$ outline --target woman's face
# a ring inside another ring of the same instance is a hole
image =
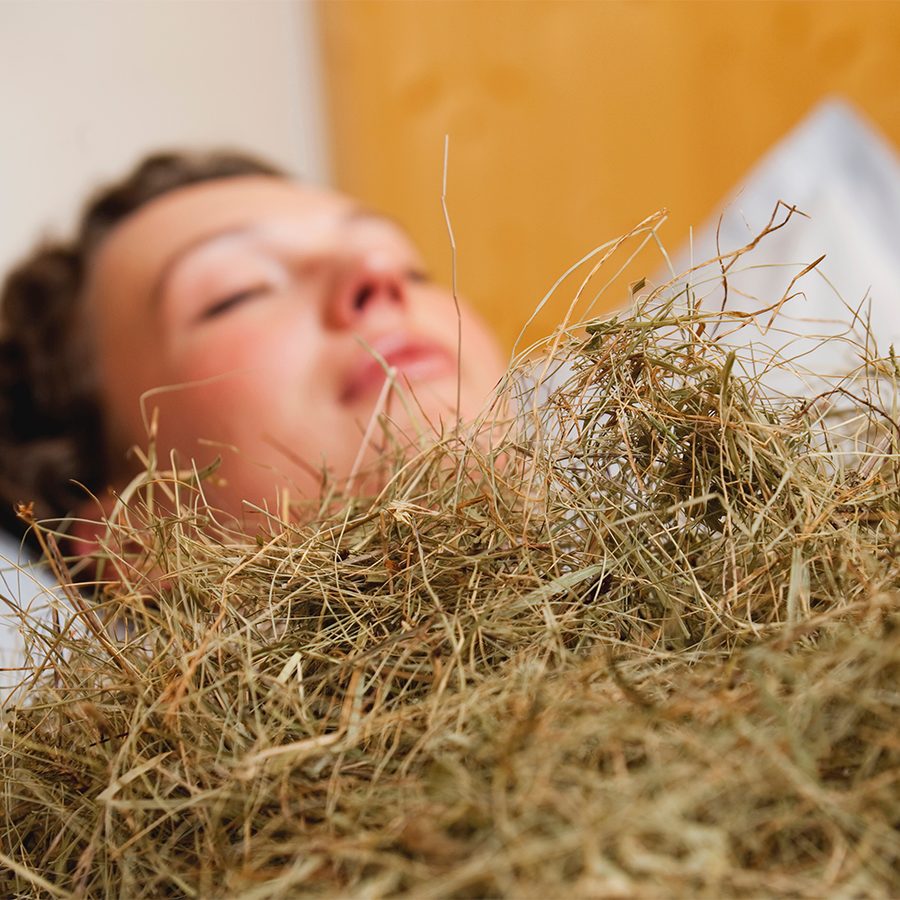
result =
[[[293,496],[318,494],[324,469],[339,483],[354,472],[372,415],[385,411],[401,437],[456,424],[458,380],[461,416],[470,419],[482,408],[502,371],[497,347],[476,314],[462,305],[462,355],[457,359],[457,312],[449,291],[430,282],[414,244],[399,226],[332,191],[273,178],[246,176],[181,188],[154,200],[120,224],[98,251],[88,285],[88,311],[97,342],[99,381],[114,453],[148,440],[140,400],[149,412],[159,407],[157,451],[162,461],[175,449],[183,465],[191,458],[201,466],[219,454],[224,462],[208,493],[211,502],[237,515],[243,501],[272,506],[285,487]],[[375,427],[361,456],[363,470],[377,458],[381,432]],[[386,385],[385,363],[395,374]]]

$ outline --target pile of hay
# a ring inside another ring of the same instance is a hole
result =
[[[0,741],[0,778],[4,815],[0,843],[0,887],[4,896],[238,897],[327,896],[883,896],[900,894],[900,624],[898,540],[900,456],[891,411],[880,412],[877,385],[895,380],[894,360],[866,360],[866,377],[842,386],[842,452],[829,443],[821,404],[766,401],[757,375],[711,336],[710,317],[656,291],[634,313],[555,335],[532,378],[555,372],[554,389],[527,391],[512,422],[448,436],[403,462],[380,497],[325,505],[314,523],[270,525],[251,536],[227,534],[203,503],[200,484],[151,470],[110,530],[106,585],[67,620],[35,627],[35,655],[45,661],[26,699],[6,714]],[[512,378],[507,393],[523,395],[523,378]]]

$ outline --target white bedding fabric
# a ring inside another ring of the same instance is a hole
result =
[[[900,352],[900,159],[892,146],[854,109],[838,99],[823,102],[755,166],[725,204],[722,215],[713,217],[672,260],[676,272],[746,245],[766,226],[779,200],[796,207],[810,218],[794,215],[783,228],[767,237],[729,273],[728,308],[751,312],[780,300],[794,276],[824,254],[826,258],[793,288],[803,292],[783,306],[781,330],[743,329],[727,340],[736,345],[762,340],[789,358],[801,353],[800,363],[807,369],[829,375],[845,374],[860,363],[859,349],[839,337],[853,319],[851,308],[870,318],[872,331],[883,355],[895,341]],[[723,298],[719,267],[713,264],[692,275],[692,280],[705,307],[719,309]],[[768,388],[791,394],[808,394],[822,388],[816,380],[778,371],[766,378]],[[803,337],[796,339],[783,332],[797,330]],[[864,329],[856,327],[856,338],[861,339]]]
[[[51,604],[60,602],[54,580],[44,565],[36,564],[15,538],[0,532],[0,709],[13,694],[24,673],[17,669],[26,664],[23,640],[21,630],[23,623],[20,616],[12,611],[10,601],[23,610],[36,621],[47,623],[51,621]]]

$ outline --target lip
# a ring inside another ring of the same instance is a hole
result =
[[[389,368],[396,371],[399,383],[428,381],[455,372],[456,364],[454,356],[445,348],[435,343],[402,335],[389,335],[372,341],[370,347],[382,358]],[[342,403],[349,404],[380,389],[388,376],[381,362],[365,349],[356,363],[351,368],[341,387],[340,398]]]

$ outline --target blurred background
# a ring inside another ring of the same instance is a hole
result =
[[[331,183],[399,219],[418,240],[437,278],[450,279],[450,250],[441,207],[445,133],[450,135],[448,199],[457,244],[459,289],[478,305],[508,348],[536,303],[564,269],[594,246],[622,233],[662,206],[671,211],[661,237],[673,251],[686,243],[689,227],[703,224],[752,165],[824,96],[840,95],[853,103],[895,144],[900,142],[900,3],[858,0],[747,2],[620,0],[119,0],[6,0],[0,4],[0,186],[0,267],[4,268],[43,234],[65,233],[90,186],[119,174],[141,154],[162,146],[227,144],[262,153],[307,178]],[[560,313],[554,309],[535,324],[535,334],[548,330]]]

